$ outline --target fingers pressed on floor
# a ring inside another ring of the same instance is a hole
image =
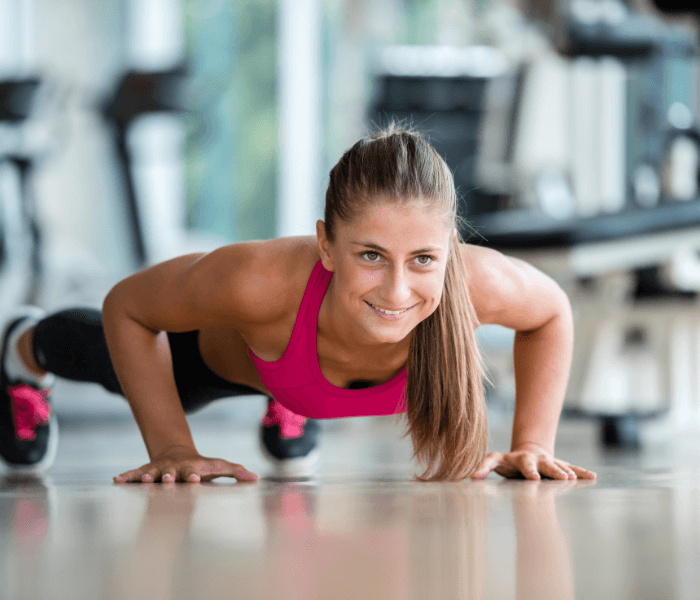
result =
[[[526,465],[523,467],[522,474],[528,479],[541,479],[540,473],[537,468],[531,465]]]
[[[587,470],[580,467],[571,467],[576,473],[578,478],[587,479],[596,479],[596,473]]]
[[[521,468],[521,471],[526,478],[531,479],[539,479],[541,478],[536,464],[532,461],[524,461],[524,462]]]
[[[551,478],[556,479],[564,480],[569,478],[569,475],[567,471],[554,463],[546,463],[540,467],[540,471],[546,476]]]
[[[143,472],[141,479],[142,482],[153,482],[158,480],[160,476],[160,471],[156,468],[152,468]]]
[[[120,482],[129,482],[136,481],[140,480],[140,472],[131,470],[133,471],[128,471],[117,476],[117,480]]]
[[[483,461],[482,465],[479,469],[479,472],[483,472],[487,473],[489,472],[501,464],[502,455],[493,453],[490,455]]]
[[[240,468],[234,475],[237,480],[248,482],[255,481],[258,479],[258,475],[254,473],[248,471],[244,468]]]
[[[196,473],[195,469],[189,468],[182,471],[182,477],[183,481],[195,483],[200,481],[200,475]]]

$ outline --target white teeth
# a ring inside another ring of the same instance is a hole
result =
[[[390,311],[381,309],[369,303],[368,304],[377,310],[385,314],[393,315],[397,315],[402,313],[406,311]]]

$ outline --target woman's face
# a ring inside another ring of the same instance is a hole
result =
[[[350,223],[338,222],[334,245],[328,242],[323,221],[317,221],[317,233],[324,268],[334,272],[332,284],[334,288],[333,300],[353,322],[357,324],[366,343],[396,343],[407,337],[414,328],[436,310],[442,295],[451,230],[446,228],[441,213],[416,203],[404,208],[387,202],[373,207]],[[384,315],[377,308],[401,312],[396,315]]]

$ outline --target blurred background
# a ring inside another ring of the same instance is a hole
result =
[[[674,0],[213,0],[0,0],[0,311],[7,315],[16,304],[31,303],[50,311],[74,305],[99,306],[112,285],[129,274],[172,257],[246,240],[315,234],[315,221],[322,217],[328,170],[368,128],[396,116],[424,131],[455,173],[467,241],[523,258],[555,278],[571,298],[576,318],[576,353],[563,418],[596,420],[603,448],[640,448],[647,438],[700,428],[700,263],[698,17]],[[512,331],[486,325],[477,331],[495,385],[488,390],[492,422],[511,419],[513,404]],[[54,393],[63,424],[92,418],[131,418],[126,402],[94,385],[59,382]],[[258,419],[263,404],[239,399],[211,405],[194,418]]]

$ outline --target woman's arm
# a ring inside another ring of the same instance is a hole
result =
[[[488,455],[473,477],[485,477],[492,469],[505,476],[521,474],[528,478],[539,479],[541,474],[553,478],[595,478],[594,473],[554,458],[554,447],[557,427],[568,383],[574,342],[574,325],[570,303],[565,293],[554,280],[527,263],[490,249],[470,246],[462,250],[470,282],[469,289],[480,324],[497,324],[516,330],[513,353],[516,384],[516,398],[511,452],[506,454],[495,452]]]
[[[102,310],[104,331],[111,359],[122,389],[128,401],[145,443],[151,461],[169,447],[178,446],[197,452],[177,391],[170,355],[158,347],[158,333],[149,329],[130,317],[124,308],[124,303],[117,294],[106,297]]]
[[[511,449],[527,443],[537,444],[550,454],[554,453],[557,426],[565,397],[573,352],[573,318],[568,300],[557,305],[553,303],[556,314],[545,323],[532,331],[516,331],[513,349],[513,354],[516,389],[516,400]]]
[[[195,254],[179,257],[154,266],[133,275],[118,283],[106,297],[103,306],[103,322],[106,340],[115,371],[141,432],[151,460],[149,464],[123,475],[122,481],[157,480],[165,477],[186,480],[193,474],[196,480],[225,475],[249,479],[243,467],[223,460],[208,459],[198,456],[176,387],[168,343],[157,335],[162,331],[178,332],[225,324],[243,327],[248,323],[275,319],[281,308],[281,294],[273,294],[269,288],[270,257],[260,245],[246,243],[223,247],[207,254]]]

